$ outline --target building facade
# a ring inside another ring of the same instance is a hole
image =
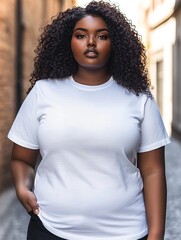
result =
[[[11,122],[14,115],[14,107],[15,97],[14,93],[15,83],[14,79],[15,77],[15,64],[14,60],[15,56],[15,20],[14,22],[15,14],[14,16],[15,8],[15,0],[0,0],[0,60],[0,192],[9,184],[10,178],[9,164],[10,154],[10,150],[11,146],[9,142],[7,141],[6,136],[9,127]]]
[[[180,95],[181,89],[181,0],[176,0],[175,3],[174,9],[174,13],[173,15],[175,19],[176,32],[175,37],[175,42],[173,48],[173,115],[172,128],[173,134],[177,136],[180,140],[181,138],[181,93]]]
[[[148,63],[150,76],[152,83],[153,93],[157,101],[162,116],[168,132],[171,135],[173,132],[179,135],[181,134],[181,111],[180,107],[181,103],[181,98],[179,92],[181,89],[180,59],[181,50],[180,46],[181,28],[181,15],[180,0],[142,0],[140,6],[140,23],[147,23],[142,26],[145,44],[147,48],[148,54]]]
[[[75,4],[75,0],[41,0],[37,1],[25,0],[0,0],[0,193],[5,189],[11,185],[10,168],[10,158],[12,143],[7,138],[7,134],[17,111],[25,96],[29,84],[28,79],[30,78],[30,74],[32,70],[34,54],[34,50],[36,46],[38,37],[41,32],[42,27],[49,22],[52,16],[56,15],[58,11],[64,10]]]

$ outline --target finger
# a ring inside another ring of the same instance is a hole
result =
[[[34,207],[29,205],[28,209],[27,207],[27,212],[29,212],[33,211],[34,213],[34,214],[38,215],[39,213],[39,206]]]
[[[30,210],[34,210],[32,211],[37,215],[39,212],[39,206],[36,200],[34,199],[30,199],[29,202],[29,207],[32,209]]]
[[[39,213],[39,208],[34,208],[36,209],[33,209],[34,214],[38,215]]]

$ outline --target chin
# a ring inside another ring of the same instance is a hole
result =
[[[98,70],[106,67],[106,65],[82,65],[83,68],[89,70]]]

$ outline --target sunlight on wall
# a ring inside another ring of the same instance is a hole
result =
[[[162,94],[162,114],[169,136],[171,133],[172,111],[172,88],[173,84],[172,80],[173,74],[173,45],[175,44],[176,32],[176,23],[175,18],[172,17],[166,22],[156,29],[150,34],[150,60],[151,58],[150,65],[150,74],[153,86],[154,86],[154,90],[153,92],[156,99],[158,98],[159,94]],[[157,64],[162,60],[164,64],[162,84],[162,89],[158,89],[158,84],[157,73],[158,69],[157,68]]]

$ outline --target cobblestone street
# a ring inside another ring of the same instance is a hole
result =
[[[166,171],[167,175],[168,195],[168,202],[166,228],[165,240],[180,240],[181,238],[181,204],[181,183],[180,179],[181,171],[181,143],[176,140],[172,139],[172,143],[166,147]],[[0,198],[0,240],[26,240],[26,232],[29,219],[28,215],[21,205],[17,200],[15,195],[14,190],[9,190],[3,194]]]

